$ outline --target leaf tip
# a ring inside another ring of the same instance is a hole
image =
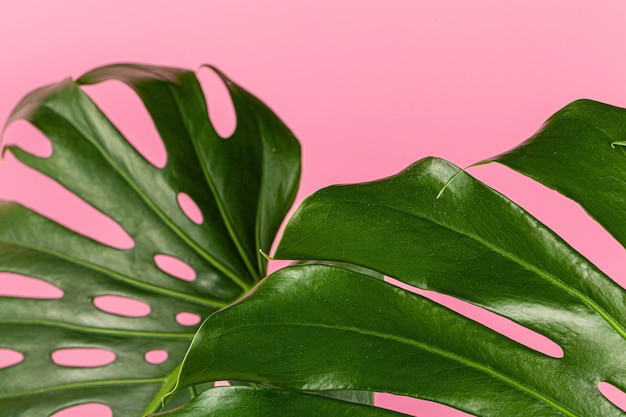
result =
[[[271,256],[267,254],[262,250],[264,249],[259,249],[259,252],[267,261],[271,261],[275,259]]]

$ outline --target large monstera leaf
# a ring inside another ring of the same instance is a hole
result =
[[[427,299],[355,271],[329,265],[303,265],[283,269],[266,278],[249,296],[209,317],[200,328],[184,360],[178,382],[179,389],[203,382],[233,378],[282,389],[307,391],[346,390],[382,391],[438,401],[477,416],[502,417],[522,416],[617,417],[625,414],[602,395],[597,384],[605,382],[626,390],[626,291],[519,206],[446,161],[428,157],[390,178],[369,183],[328,187],[307,198],[289,222],[275,256],[280,259],[319,260],[359,265],[420,288],[445,293],[497,313],[551,339],[561,347],[563,354],[551,356],[531,349]],[[574,199],[624,245],[626,230],[626,110],[590,101],[576,101],[553,115],[537,134],[518,148],[494,159]]]
[[[265,105],[216,70],[231,94],[237,120],[236,131],[226,140],[218,136],[207,116],[207,105],[195,73],[184,70],[142,65],[112,65],[93,70],[74,81],[70,79],[33,91],[19,103],[7,123],[24,118],[51,139],[54,153],[48,158],[38,158],[15,146],[7,147],[19,160],[53,179],[115,221],[133,238],[134,246],[127,250],[112,248],[74,232],[20,205],[5,202],[0,208],[0,271],[24,275],[56,285],[65,293],[61,299],[43,300],[0,297],[0,348],[18,351],[25,357],[20,364],[0,370],[0,416],[47,416],[66,407],[91,401],[110,405],[114,416],[137,416],[159,410],[161,397],[173,387],[180,362],[196,329],[179,325],[175,319],[178,312],[190,312],[204,317],[240,297],[265,275],[266,261],[258,250],[268,252],[279,225],[295,196],[300,170],[300,146],[290,131]],[[143,101],[165,145],[168,163],[161,169],[154,167],[138,153],[82,90],[79,85],[98,83],[115,79],[129,85]],[[111,365],[93,368],[62,367],[53,363],[50,355],[58,349],[95,348],[111,350],[117,358]],[[152,312],[144,317],[123,317],[98,310],[92,300],[107,295],[127,297],[149,303]],[[195,269],[196,279],[191,283],[168,275],[155,265],[155,255],[173,256]],[[187,217],[177,202],[181,192],[190,197],[202,212],[202,224]],[[143,354],[154,349],[168,351],[168,360],[158,365],[147,363]]]

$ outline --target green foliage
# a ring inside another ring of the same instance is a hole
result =
[[[0,415],[47,415],[68,405],[91,401],[109,403],[116,417],[158,411],[160,398],[177,383],[173,402],[184,402],[205,384],[228,379],[239,386],[208,388],[189,403],[163,414],[172,417],[285,415],[382,416],[398,414],[368,406],[372,392],[391,392],[440,402],[479,416],[621,416],[625,414],[601,395],[597,383],[604,381],[626,390],[626,292],[554,233],[514,203],[446,161],[427,157],[394,176],[370,183],[328,187],[308,197],[289,222],[274,257],[299,262],[264,278],[266,265],[258,249],[267,253],[280,223],[294,197],[299,173],[299,146],[289,131],[264,105],[222,75],[236,107],[237,127],[234,136],[223,141],[213,130],[197,80],[190,71],[121,64],[97,69],[75,81],[67,81],[30,93],[9,119],[27,118],[53,141],[53,156],[42,160],[13,147],[9,149],[23,162],[50,176],[119,223],[136,242],[132,250],[113,249],[79,235],[22,207],[7,203],[0,214],[0,269],[46,280],[66,291],[63,300],[0,299],[0,347],[25,352],[24,363],[0,370]],[[587,100],[570,104],[550,118],[539,132],[518,148],[490,160],[502,163],[574,199],[623,245],[626,241],[626,174],[625,155],[626,110]],[[158,170],[136,153],[77,85],[98,82],[117,78],[135,89],[151,115],[168,151],[168,165]],[[384,274],[411,285],[451,295],[497,313],[550,338],[562,348],[562,358],[539,353],[431,301],[379,279]],[[117,353],[116,362],[96,369],[67,369],[52,364],[49,353],[63,347],[105,347]],[[124,295],[149,302],[154,308],[149,316],[134,320],[97,311],[90,300],[104,294]],[[196,269],[198,279],[192,283],[177,281],[155,267],[153,257],[160,252],[180,258]],[[172,320],[177,311],[191,311],[206,317],[182,360],[192,335]],[[205,223],[198,225],[186,218],[175,202],[179,191],[190,195],[202,210]],[[145,364],[142,353],[153,348],[168,349],[171,358],[160,366]]]
[[[6,148],[22,162],[51,177],[120,224],[135,241],[132,250],[120,250],[95,242],[16,204],[4,204],[1,209],[0,246],[0,270],[42,279],[58,286],[65,292],[61,300],[0,299],[0,346],[24,353],[24,362],[0,371],[0,416],[47,415],[66,406],[87,401],[102,402],[112,407],[115,416],[134,416],[160,408],[160,397],[172,388],[180,362],[195,330],[175,323],[177,312],[192,312],[204,317],[241,296],[265,275],[266,262],[258,250],[269,251],[274,235],[295,196],[300,170],[300,148],[295,138],[267,107],[221,74],[231,94],[239,126],[229,141],[219,137],[211,125],[200,86],[193,72],[175,69],[133,65],[117,65],[100,68],[81,77],[77,82],[67,80],[32,92],[19,103],[7,123],[25,118],[53,141],[53,155],[49,158],[38,158],[16,147]],[[138,154],[78,85],[119,79],[135,90],[147,108],[167,150],[167,165],[159,170]],[[117,354],[115,363],[101,368],[65,368],[55,365],[49,357],[57,348],[106,348]],[[153,309],[148,317],[134,318],[111,315],[94,308],[93,298],[103,295],[125,296],[148,302]],[[154,255],[164,254],[181,259],[196,270],[197,280],[185,283],[165,273],[155,266]],[[182,192],[190,196],[202,210],[204,222],[199,226],[187,218],[177,203],[177,195]],[[143,354],[152,349],[168,350],[169,360],[159,366],[146,363]]]
[[[351,402],[336,400],[320,396],[292,391],[255,387],[216,387],[202,393],[192,401],[177,409],[153,416],[192,417],[231,416],[266,417],[278,414],[285,417],[319,417],[334,416],[391,417],[404,415],[387,410],[383,410]]]

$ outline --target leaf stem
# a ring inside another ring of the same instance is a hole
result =
[[[167,374],[163,380],[163,384],[161,388],[144,410],[141,415],[144,416],[158,412],[164,405],[164,400],[168,393],[170,393],[175,386],[177,381],[178,375],[181,366],[180,364],[172,370],[169,374]]]

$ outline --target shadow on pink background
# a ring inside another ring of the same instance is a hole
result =
[[[501,1],[376,2],[198,1],[163,2],[111,0],[96,6],[80,1],[26,1],[0,5],[0,121],[5,121],[16,102],[31,89],[113,62],[140,62],[197,69],[202,63],[212,63],[269,104],[292,129],[303,145],[303,175],[298,201],[325,185],[370,180],[394,174],[418,159],[434,154],[462,167],[511,148],[531,135],[552,113],[577,98],[590,98],[626,108],[626,1]],[[626,286],[624,249],[588,218],[577,205],[500,166],[490,165],[473,168],[470,173],[511,197],[562,236],[620,284]],[[0,199],[19,201],[84,234],[121,248],[132,244],[124,231],[75,197],[69,196],[41,175],[23,168],[8,154],[0,167]],[[108,83],[86,89],[142,153],[157,166],[165,164],[165,155],[137,98],[120,84]],[[451,417],[466,414],[424,401],[379,394],[377,404],[413,415]],[[199,72],[211,101],[211,116],[225,135],[234,125],[222,88],[209,70]],[[38,155],[51,153],[48,141],[23,122],[8,128],[3,143],[17,143]],[[20,277],[0,273],[0,295],[60,297],[54,288],[36,288]],[[485,320],[498,330],[557,356],[559,348],[538,337],[477,311],[476,320]],[[149,306],[118,299],[99,302],[114,313],[149,314]],[[174,260],[160,259],[161,268],[190,281],[194,272]],[[107,407],[85,406],[55,416],[111,416]],[[105,364],[111,359],[106,353],[75,352]],[[166,352],[146,352],[146,360],[159,364]],[[183,195],[178,197],[191,219],[198,215]],[[180,325],[193,325],[200,319],[180,313]],[[3,351],[0,340],[0,366],[16,358]],[[459,305],[451,307],[472,315],[470,307]]]

